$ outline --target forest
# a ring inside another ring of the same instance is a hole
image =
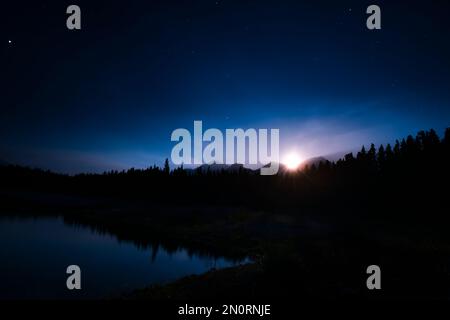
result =
[[[239,206],[268,210],[286,210],[293,213],[304,207],[312,208],[314,204],[323,204],[322,198],[328,198],[333,201],[326,203],[338,208],[341,203],[360,211],[360,215],[374,210],[385,200],[392,201],[392,205],[415,208],[426,199],[436,201],[444,200],[446,191],[439,182],[445,183],[444,179],[448,174],[450,132],[448,128],[441,140],[432,128],[431,130],[418,132],[416,137],[410,136],[404,139],[396,140],[394,144],[363,146],[357,154],[350,153],[336,162],[323,161],[316,165],[308,166],[296,171],[282,170],[275,176],[259,176],[258,171],[245,168],[241,165],[227,166],[221,169],[213,169],[213,166],[202,166],[197,169],[184,169],[183,166],[171,170],[167,159],[164,168],[153,166],[143,169],[132,169],[121,171],[111,171],[100,174],[79,174],[72,176],[54,173],[42,170],[10,165],[0,166],[1,186],[4,190],[32,190],[93,196],[108,196],[118,199],[139,199],[153,204],[157,203],[186,206],[191,205]],[[382,207],[378,213],[383,216]],[[365,201],[367,206],[361,206]]]
[[[248,256],[252,263],[238,267],[222,270],[214,270],[204,275],[182,279],[167,286],[159,286],[138,290],[126,298],[174,298],[267,297],[287,297],[292,290],[305,297],[379,297],[365,289],[365,269],[374,263],[389,271],[383,277],[385,297],[444,297],[450,284],[448,255],[450,248],[448,205],[448,192],[450,149],[450,127],[441,139],[434,130],[423,131],[386,145],[367,145],[355,154],[350,153],[336,162],[324,161],[297,171],[281,170],[274,176],[261,176],[258,172],[238,165],[217,170],[212,166],[203,166],[197,169],[170,168],[167,160],[163,168],[153,166],[146,169],[133,169],[92,174],[64,175],[42,170],[5,164],[0,169],[1,214],[62,215],[68,224],[88,226],[100,232],[107,232],[122,240],[132,241],[140,246],[161,246],[172,251],[181,246],[198,253],[241,259]]]

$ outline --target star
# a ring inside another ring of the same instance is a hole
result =
[[[7,43],[12,44],[12,41],[10,40],[7,41],[9,42]]]

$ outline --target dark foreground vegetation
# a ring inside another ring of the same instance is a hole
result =
[[[349,154],[336,163],[324,162],[297,172],[282,172],[275,176],[261,176],[256,172],[247,169],[215,171],[209,170],[189,171],[181,168],[171,171],[168,167],[97,174],[70,176],[15,166],[5,166],[0,169],[1,211],[5,214],[52,214],[63,215],[67,223],[88,225],[97,230],[113,233],[120,239],[132,241],[141,246],[162,246],[172,249],[183,246],[193,251],[236,258],[251,257],[252,263],[231,269],[215,270],[203,275],[185,278],[169,285],[149,287],[130,294],[125,298],[180,299],[259,298],[310,297],[333,298],[448,298],[450,294],[450,240],[449,195],[450,129],[441,140],[434,130],[419,132],[416,137],[410,136],[391,145],[363,148],[355,155]],[[382,269],[382,290],[375,292],[366,289],[366,267],[375,264]]]

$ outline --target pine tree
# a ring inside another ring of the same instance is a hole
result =
[[[448,147],[450,146],[450,128],[446,128],[443,141],[444,145]]]
[[[353,153],[349,153],[344,156],[345,161],[349,163],[354,161],[354,158]]]
[[[440,141],[439,137],[438,136],[434,129],[430,129],[427,136],[427,147],[433,148],[434,149],[439,145]]]
[[[368,158],[370,162],[375,162],[376,160],[376,149],[374,144],[372,143],[370,148],[367,154]]]
[[[394,148],[393,152],[396,157],[398,157],[401,153],[401,149],[399,140],[396,140],[394,147]]]
[[[360,152],[358,152],[357,156],[357,160],[362,161],[364,161],[366,158],[367,153],[366,155],[366,153],[365,146],[363,145]]]
[[[169,161],[166,157],[164,164],[164,167],[163,172],[167,175],[171,174],[170,173],[170,170]]]
[[[385,164],[386,160],[386,153],[384,148],[381,144],[378,150],[378,153],[377,158],[379,165],[382,166]]]
[[[400,154],[403,155],[407,153],[407,144],[405,139],[403,138],[400,144]]]
[[[391,162],[392,161],[394,157],[394,153],[393,152],[390,144],[387,144],[385,152],[386,160],[387,162]]]

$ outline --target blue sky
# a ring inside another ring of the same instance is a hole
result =
[[[440,134],[450,123],[450,60],[449,28],[445,14],[449,5],[443,3],[425,4],[421,1],[379,2],[382,12],[382,30],[368,31],[365,26],[367,2],[363,1],[199,1],[155,1],[145,4],[140,1],[129,1],[126,6],[95,1],[80,2],[82,13],[82,31],[68,31],[65,27],[65,3],[42,2],[25,9],[9,3],[11,15],[2,21],[1,82],[4,89],[0,112],[0,159],[64,172],[97,171],[162,164],[174,144],[170,140],[171,131],[181,127],[192,129],[194,120],[203,120],[205,128],[280,128],[281,154],[295,148],[304,157],[336,154],[354,150],[363,144],[391,142],[422,129],[435,128]]]

